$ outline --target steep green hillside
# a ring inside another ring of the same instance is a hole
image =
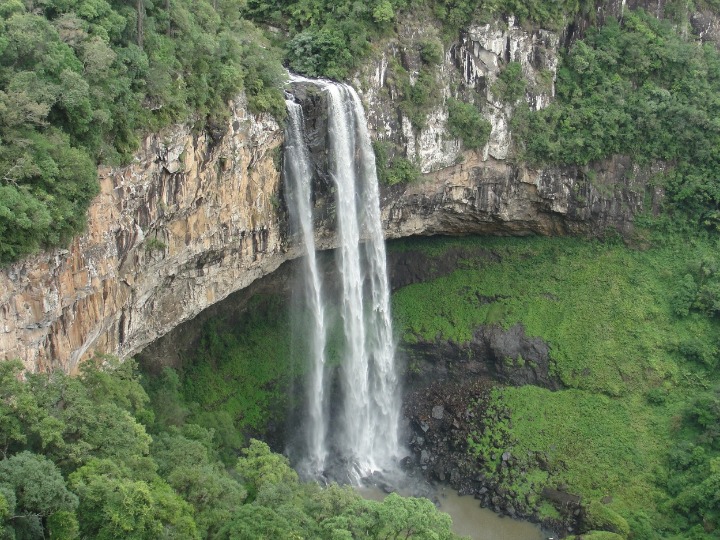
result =
[[[714,44],[699,45],[669,21],[661,21],[641,10],[625,13],[621,22],[611,19],[602,27],[590,29],[584,39],[573,44],[566,53],[558,72],[555,102],[543,110],[531,112],[523,107],[516,111],[514,121],[517,132],[518,157],[537,163],[567,163],[587,166],[588,179],[593,179],[592,163],[619,154],[630,156],[637,164],[662,163],[664,168],[654,181],[665,188],[667,196],[666,207],[687,225],[708,227],[717,230],[720,223],[720,186],[717,180],[720,174],[720,126],[717,121],[720,110],[720,55]]]
[[[556,511],[542,493],[543,488],[560,486],[583,497],[584,506],[592,504],[628,523],[631,538],[712,538],[717,517],[716,490],[720,410],[718,363],[720,359],[720,321],[718,317],[720,270],[716,239],[700,235],[693,239],[665,237],[649,248],[634,249],[613,241],[605,243],[569,238],[439,238],[396,241],[389,246],[396,255],[412,249],[440,259],[449,249],[466,253],[456,270],[448,275],[402,288],[393,297],[396,330],[407,344],[438,340],[469,341],[477,325],[524,326],[528,335],[540,337],[550,346],[552,372],[566,387],[556,392],[533,386],[495,388],[490,395],[490,410],[510,410],[510,422],[478,408],[478,424],[466,450],[477,458],[477,469],[494,478],[519,500],[517,508],[535,509],[539,517],[555,517]],[[177,375],[168,371],[151,385],[152,402],[159,418],[170,424],[193,422],[215,430],[218,449],[228,464],[245,442],[242,433],[252,433],[282,416],[291,364],[287,362],[291,334],[283,303],[270,297],[256,300],[243,320],[209,325],[200,346]],[[515,470],[528,470],[525,476],[507,475],[500,459],[506,450],[523,462]],[[507,358],[509,364],[522,365],[523,358]]]
[[[469,445],[478,455],[480,468],[501,476],[500,452],[483,447],[483,440],[503,441],[503,450],[521,457],[540,452],[548,465],[540,470],[536,461],[528,460],[528,478],[503,479],[509,490],[537,497],[544,487],[565,484],[588,503],[610,497],[612,502],[606,506],[629,521],[633,538],[687,537],[711,539],[717,520],[718,413],[720,322],[715,304],[720,280],[715,238],[669,239],[643,251],[630,249],[621,244],[558,238],[498,239],[494,238],[435,239],[394,243],[393,250],[419,249],[439,257],[449,248],[490,250],[499,260],[469,255],[455,272],[428,282],[407,286],[394,293],[396,327],[407,343],[448,339],[461,343],[469,340],[476,325],[492,324],[507,327],[521,322],[529,335],[539,337],[549,344],[554,371],[567,388],[556,392],[532,386],[499,388],[493,391],[491,408],[511,410],[511,424],[501,421],[478,427],[478,438]],[[500,430],[496,437],[487,431]]]

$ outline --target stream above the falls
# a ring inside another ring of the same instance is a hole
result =
[[[539,526],[529,522],[501,516],[488,509],[481,508],[478,501],[471,496],[459,496],[452,488],[442,487],[438,489],[437,495],[440,510],[449,514],[453,521],[452,531],[457,534],[469,537],[473,540],[545,540],[553,536],[543,532]],[[376,487],[361,487],[356,489],[364,498],[381,501],[386,497],[387,493]]]

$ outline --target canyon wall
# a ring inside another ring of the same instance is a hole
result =
[[[191,133],[184,125],[146,138],[133,163],[120,169],[101,169],[100,178],[101,192],[90,208],[87,231],[67,248],[31,256],[0,271],[0,358],[20,358],[29,370],[62,369],[73,373],[79,362],[97,351],[128,357],[184,320],[188,320],[208,306],[277,268],[284,259],[295,255],[283,244],[280,205],[280,175],[277,163],[283,133],[274,119],[249,115],[241,99],[232,105],[227,134],[219,141]]]
[[[180,126],[146,138],[134,161],[125,167],[100,171],[101,193],[90,208],[87,232],[66,248],[32,256],[0,271],[0,359],[20,358],[29,371],[59,369],[74,373],[80,361],[99,351],[127,358],[183,322],[300,254],[287,228],[280,171],[281,127],[269,117],[249,115],[241,97],[232,106],[226,134],[218,141]],[[357,74],[356,82],[368,109],[368,122],[377,140],[389,141],[425,173],[418,183],[383,187],[381,204],[387,238],[437,234],[561,235],[566,234],[602,235],[610,228],[629,236],[634,216],[649,199],[655,205],[663,193],[646,190],[646,181],[661,165],[641,170],[619,156],[595,166],[592,175],[580,168],[534,169],[512,162],[509,119],[513,109],[492,95],[493,80],[510,59],[519,62],[528,81],[527,104],[539,109],[553,98],[553,83],[561,36],[542,29],[524,29],[512,21],[472,27],[446,53],[436,72],[442,99],[428,114],[424,129],[415,129],[395,104],[396,87],[386,68],[391,61],[401,62],[411,74],[418,60],[415,46],[433,27],[408,27]],[[446,99],[455,96],[476,99],[493,128],[488,145],[474,152],[447,135]],[[334,207],[331,178],[316,178],[317,243],[320,248],[334,247]],[[295,93],[304,106],[313,153],[320,162],[325,154],[326,134],[320,94],[296,86]]]

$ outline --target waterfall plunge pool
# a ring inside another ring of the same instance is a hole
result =
[[[450,487],[440,486],[437,491],[437,495],[440,510],[450,515],[453,521],[452,531],[460,535],[467,536],[473,540],[545,540],[552,537],[552,534],[544,533],[538,525],[525,521],[500,516],[488,509],[481,508],[478,501],[471,496],[460,496]],[[381,501],[388,495],[378,487],[357,487],[358,491],[364,498]]]

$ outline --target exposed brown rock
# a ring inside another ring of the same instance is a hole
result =
[[[96,350],[127,358],[212,304],[245,287],[301,253],[285,226],[282,187],[275,157],[283,140],[279,124],[267,117],[248,115],[241,97],[232,106],[226,134],[216,145],[208,136],[194,134],[184,125],[147,138],[131,166],[100,171],[101,193],[90,208],[87,232],[67,247],[34,256],[0,270],[0,358],[20,358],[30,370],[62,369],[71,372]],[[592,174],[577,167],[538,170],[504,161],[503,141],[510,140],[506,121],[511,110],[497,109],[488,148],[464,152],[458,142],[445,139],[446,114],[438,112],[424,133],[418,134],[389,119],[399,117],[392,104],[393,89],[383,75],[388,56],[399,52],[398,44],[390,45],[364,91],[369,124],[376,136],[388,138],[406,149],[405,155],[418,158],[425,173],[422,182],[382,189],[382,214],[387,238],[441,234],[553,235],[570,234],[603,235],[608,229],[631,233],[633,217],[649,198],[656,205],[663,193],[646,193],[647,178],[661,166],[640,170],[621,156],[594,166]],[[558,43],[553,35],[491,25],[474,29],[457,50],[472,77],[463,84],[478,85],[478,73],[491,80],[498,71],[496,41],[507,38],[527,72],[555,65]],[[322,172],[327,138],[324,131],[322,94],[297,88],[297,97],[304,105],[312,156],[316,156],[315,202],[316,244],[321,250],[334,247],[334,210],[332,179]],[[527,96],[537,108],[549,101],[548,88]],[[456,55],[448,53],[442,71],[456,70]]]
[[[291,256],[283,242],[277,201],[280,191],[280,174],[273,162],[272,151],[281,144],[282,134],[276,122],[268,117],[249,116],[242,102],[233,104],[226,136],[215,146],[205,135],[193,135],[185,125],[148,137],[131,165],[120,169],[100,170],[101,193],[90,208],[87,232],[68,247],[30,257],[0,271],[0,358],[20,358],[29,370],[63,369],[72,373],[79,362],[97,350],[127,357],[208,306],[275,269],[284,260]]]

